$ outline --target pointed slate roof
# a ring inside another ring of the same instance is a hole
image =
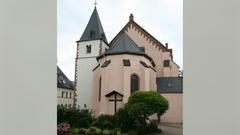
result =
[[[107,54],[113,54],[126,53],[141,54],[145,54],[137,45],[125,32],[122,36],[121,34],[121,38],[120,36],[119,39],[111,45],[110,45],[111,47],[104,53]]]
[[[79,41],[77,42],[81,41],[85,41],[92,40],[101,39],[105,42],[108,43],[100,20],[96,7],[95,7],[93,12],[87,25]]]
[[[57,87],[59,88],[63,88],[71,90],[75,89],[74,88],[73,84],[66,76],[57,65]]]

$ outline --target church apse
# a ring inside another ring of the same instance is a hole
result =
[[[156,82],[156,73],[150,66],[152,65],[150,61],[146,58],[142,56],[127,54],[119,54],[117,55],[113,55],[105,56],[105,58],[99,59],[100,66],[93,71],[93,84],[97,84],[93,86],[93,96],[92,101],[93,105],[93,111],[97,116],[101,114],[115,114],[115,108],[123,107],[124,104],[127,103],[128,99],[132,92],[139,90],[156,90],[156,84],[150,82]],[[114,99],[114,95],[110,96],[105,96],[114,91],[118,92],[117,99]],[[124,59],[128,59],[130,63],[130,66],[125,66],[123,62]],[[105,62],[111,60],[111,62],[106,66],[102,66]],[[99,89],[101,89],[101,99],[99,102]],[[140,61],[144,61],[148,68],[143,65]],[[99,79],[101,76],[101,83],[99,86]]]

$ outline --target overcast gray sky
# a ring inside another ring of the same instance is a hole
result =
[[[183,0],[97,0],[97,9],[108,41],[110,42],[115,35],[122,29],[124,25],[128,22],[130,13],[134,14],[134,20],[141,26],[162,43],[169,43],[169,47],[173,49],[173,53],[174,61],[179,65],[182,70],[183,66],[183,27],[182,29],[183,21],[183,16],[182,12],[183,8]],[[94,7],[94,0],[58,0],[57,21],[57,36],[58,34],[57,42],[57,54],[58,52],[57,61],[59,67],[60,67],[70,80],[74,80],[74,68],[76,52],[76,43],[75,41],[79,40],[84,30],[93,11]]]

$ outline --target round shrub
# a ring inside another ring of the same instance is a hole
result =
[[[103,114],[105,115],[101,115],[98,117],[96,119],[93,123],[93,126],[97,127],[101,129],[110,129],[115,127],[114,123],[115,124],[114,120],[115,122],[114,116],[110,115]]]
[[[138,91],[129,97],[127,105],[129,113],[130,114],[133,116],[140,117],[138,116],[143,116],[147,117],[155,113],[156,113],[159,115],[161,115],[165,113],[168,108],[168,103],[167,99],[166,99],[157,92],[155,91]]]
[[[111,135],[111,131],[106,129],[104,130],[103,131],[103,135]]]
[[[102,130],[98,128],[96,128],[96,135],[101,135],[102,134]]]
[[[116,127],[120,128],[123,132],[125,132],[135,128],[136,127],[134,122],[134,118],[129,115],[128,112],[127,108],[125,107],[121,108],[117,111],[119,112],[116,112],[115,117]]]
[[[64,122],[57,125],[57,134],[59,135],[63,135],[69,132],[70,126],[68,123]]]
[[[115,128],[113,132],[114,135],[121,135],[121,130],[119,128]]]
[[[130,116],[137,120],[137,126],[139,127],[144,126],[147,124],[146,121],[148,117],[154,114],[158,114],[158,116],[160,116],[166,112],[167,109],[168,111],[168,103],[167,99],[166,99],[157,92],[155,91],[138,91],[136,92],[135,92],[129,97],[128,102],[126,107]]]
[[[80,128],[79,134],[80,133],[82,135],[86,134],[86,129],[84,128]]]
[[[130,130],[128,133],[128,135],[139,135],[136,133],[138,132],[134,130]]]
[[[86,130],[86,135],[95,135],[96,133],[96,127],[91,127]]]
[[[71,128],[70,131],[70,133],[75,134],[79,134],[80,133],[80,129],[78,128]]]
[[[71,127],[79,128],[81,127],[86,128],[90,127],[91,124],[93,120],[92,113],[87,110],[81,110],[74,108],[68,108],[62,107],[58,107],[57,110],[57,122],[58,124],[63,122],[67,122],[68,123],[72,126]]]

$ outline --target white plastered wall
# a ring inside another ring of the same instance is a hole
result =
[[[77,96],[76,97],[77,101],[76,103],[76,107],[80,107],[80,109],[85,109],[85,105],[87,109],[91,109],[92,83],[92,72],[93,68],[97,65],[97,62],[96,57],[99,56],[100,52],[101,49],[103,53],[106,50],[104,49],[109,47],[103,41],[99,40],[92,40],[94,41],[89,41],[79,42],[78,45],[78,49],[77,54],[78,54],[76,62],[77,66],[76,73],[76,92]],[[91,53],[86,53],[86,47],[87,45],[91,45]],[[99,47],[101,46],[102,48]]]
[[[73,104],[74,99],[73,101],[74,97],[74,91],[72,90],[61,88],[57,88],[57,104],[59,105],[63,105],[64,107],[66,104],[68,108],[70,104],[72,108]],[[62,93],[64,92],[64,94],[62,97]],[[70,98],[70,94],[71,92],[71,96]],[[69,94],[66,94],[67,93]]]

